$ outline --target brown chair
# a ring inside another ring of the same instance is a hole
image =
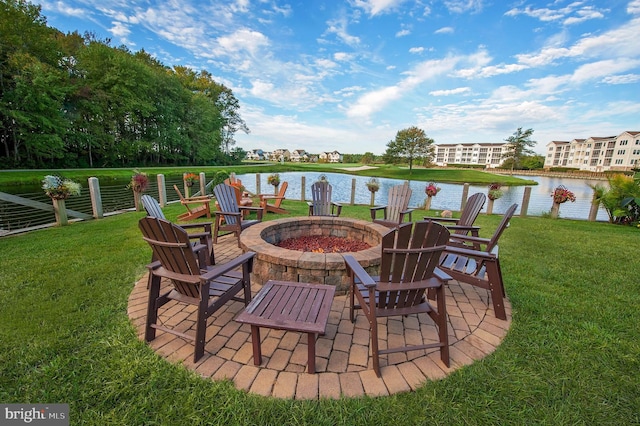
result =
[[[191,243],[194,245],[199,243],[205,246],[208,257],[207,264],[213,265],[215,262],[213,247],[212,228],[212,222],[199,222],[201,223],[181,224],[180,227],[188,231],[191,230],[198,230],[198,232],[189,232],[189,238],[196,241]],[[151,196],[144,194],[141,198],[143,206],[148,216],[166,220],[166,218],[157,200]]]
[[[406,181],[404,184],[392,186],[389,192],[387,205],[372,207],[370,210],[372,222],[380,224],[389,227],[394,227],[404,222],[405,216],[408,216],[409,222],[411,222],[411,214],[414,209],[408,208],[409,201],[413,192]],[[383,219],[376,219],[377,212],[383,209]]]
[[[351,255],[344,255],[347,272],[351,279],[350,290],[350,313],[351,321],[355,321],[354,310],[360,308],[367,317],[371,330],[371,349],[374,372],[380,377],[379,355],[383,354],[435,348],[439,348],[441,361],[449,367],[449,352],[445,292],[445,286],[450,278],[437,268],[438,261],[449,239],[450,232],[444,226],[431,221],[421,221],[414,224],[406,223],[397,226],[384,235],[382,241],[382,255],[379,277],[371,277]],[[437,343],[379,349],[378,340],[378,318],[405,315],[427,313],[437,326],[439,339]],[[427,294],[435,297],[437,309],[425,298]]]
[[[207,218],[211,218],[210,206],[211,198],[208,196],[200,196],[185,198],[182,194],[177,185],[173,185],[175,190],[179,196],[181,204],[185,206],[187,212],[177,216],[177,219],[186,221],[195,219],[206,215]],[[196,205],[196,208],[191,206]]]
[[[195,342],[193,362],[197,362],[203,355],[206,336],[207,319],[227,302],[231,300],[242,301],[246,306],[251,299],[250,276],[254,253],[248,252],[222,265],[200,267],[186,231],[177,225],[162,219],[151,217],[146,217],[138,221],[144,240],[150,245],[157,260],[148,265],[149,273],[149,294],[145,338],[148,342],[154,340],[158,329]],[[158,323],[158,309],[170,301],[174,301],[196,306],[197,311],[194,336]],[[161,283],[162,279],[171,281],[172,286],[161,294]],[[236,295],[242,293],[241,297]]]
[[[278,214],[288,214],[288,211],[281,207],[282,202],[285,198],[285,194],[288,187],[288,182],[283,182],[280,187],[279,191],[277,195],[269,194],[259,194],[260,202],[260,206],[264,209],[266,213],[270,212]],[[274,200],[274,204],[269,204],[269,200]]]
[[[221,210],[215,212],[216,219],[214,223],[214,232],[213,241],[217,244],[217,239],[220,232],[230,232],[234,233],[238,241],[238,247],[240,247],[240,233],[246,228],[262,221],[263,214],[264,210],[260,207],[242,206],[238,205],[236,197],[236,188],[223,183],[215,186],[213,191],[220,209]],[[257,216],[256,220],[243,219],[243,211],[256,212]]]
[[[317,181],[311,186],[312,198],[312,202],[308,202],[309,210],[308,216],[331,216],[336,217],[340,216],[342,208],[342,204],[331,201],[332,191],[332,187],[327,181]]]
[[[486,201],[486,197],[484,193],[476,193],[469,197],[467,200],[459,218],[426,217],[424,217],[424,220],[433,220],[437,222],[442,223],[446,226],[455,234],[469,234],[478,237],[479,227],[473,225],[476,219],[483,207]]]
[[[451,239],[440,260],[440,268],[454,279],[488,290],[492,299],[495,316],[500,319],[506,320],[506,315],[504,303],[505,292],[498,255],[498,241],[503,232],[509,225],[510,221],[516,210],[518,205],[514,203],[505,213],[493,236],[489,239],[468,235],[458,234],[452,235]]]

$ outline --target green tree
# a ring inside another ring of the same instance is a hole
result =
[[[365,152],[362,156],[360,161],[361,163],[366,165],[368,164],[372,164],[375,160],[375,156],[373,153],[369,152]]]
[[[522,168],[522,161],[525,156],[530,155],[535,155],[534,151],[531,149],[537,142],[530,139],[534,131],[533,129],[528,129],[524,131],[520,127],[508,138],[504,140],[508,143],[506,152],[503,153],[502,158],[509,160],[511,160],[511,170]]]
[[[398,131],[394,140],[390,141],[387,145],[387,149],[384,155],[385,161],[390,160],[389,162],[394,163],[401,159],[406,159],[409,165],[410,173],[411,174],[414,161],[420,159],[431,161],[434,155],[434,140],[426,136],[425,131],[417,127],[414,126]]]

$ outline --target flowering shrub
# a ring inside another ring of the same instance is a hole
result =
[[[380,185],[378,179],[371,177],[366,183],[366,185],[369,191],[373,193],[377,192],[379,189]]]
[[[61,176],[47,175],[42,181],[42,188],[48,196],[54,199],[66,199],[72,195],[80,195],[81,189],[81,185],[71,180],[62,178]]]
[[[183,178],[187,186],[191,186],[199,180],[199,176],[193,173],[186,173]]]
[[[436,196],[437,194],[441,189],[441,188],[437,186],[434,182],[431,182],[427,184],[425,191],[426,195],[430,197]]]
[[[134,170],[134,174],[132,177],[131,181],[127,187],[128,189],[132,189],[135,192],[140,193],[145,191],[148,186],[148,181],[149,183],[148,177],[146,173]]]
[[[272,185],[274,186],[278,186],[280,183],[280,177],[278,173],[276,173],[269,175],[267,178],[267,182]]]
[[[489,185],[488,196],[489,200],[494,200],[498,199],[502,197],[504,193],[503,192],[500,188],[501,188],[501,184],[499,183],[493,183]]]
[[[561,204],[567,201],[575,202],[576,200],[575,194],[567,189],[564,185],[559,185],[554,191],[551,195],[554,203]]]

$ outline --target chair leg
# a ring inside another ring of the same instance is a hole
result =
[[[504,295],[504,288],[502,282],[499,266],[496,262],[489,262],[486,264],[487,272],[487,276],[489,284],[489,288],[496,318],[503,320],[507,320],[503,297]]]
[[[145,331],[145,341],[149,342],[155,339],[156,335],[156,329],[151,326],[157,324],[158,308],[158,300],[159,296],[161,279],[150,271],[149,281],[148,285],[149,289],[148,301],[147,316]]]
[[[201,299],[198,307],[196,325],[194,355],[194,364],[204,355],[204,348],[206,336],[207,308],[209,289],[209,285],[201,286]],[[206,290],[206,295],[202,293]]]
[[[438,308],[436,323],[438,327],[439,340],[441,344],[440,352],[442,361],[448,368],[450,365],[450,359],[448,337],[448,332],[446,308],[445,291],[445,287],[443,284],[437,291],[437,310]]]
[[[377,377],[381,377],[379,362],[378,332],[377,321],[375,317],[371,317],[373,318],[369,318],[371,338],[371,347],[373,366],[374,372],[376,373]]]

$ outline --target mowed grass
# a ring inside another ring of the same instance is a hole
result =
[[[384,397],[313,401],[280,400],[260,397],[236,390],[231,382],[204,380],[185,368],[163,360],[138,339],[127,315],[127,298],[151,256],[136,226],[143,213],[129,213],[0,239],[1,266],[0,271],[0,402],[6,403],[70,403],[72,424],[95,425],[298,425],[527,424],[615,425],[640,424],[640,229],[603,223],[516,217],[501,239],[500,252],[506,288],[513,307],[513,323],[506,338],[493,354],[438,381],[425,383],[418,391]],[[478,219],[484,237],[490,235],[501,217],[481,215]],[[368,207],[345,205],[342,215],[369,219]],[[286,200],[283,204],[295,215],[307,215],[305,203]],[[164,210],[170,220],[183,211],[181,205],[171,205]],[[423,215],[416,211],[414,221]]]

